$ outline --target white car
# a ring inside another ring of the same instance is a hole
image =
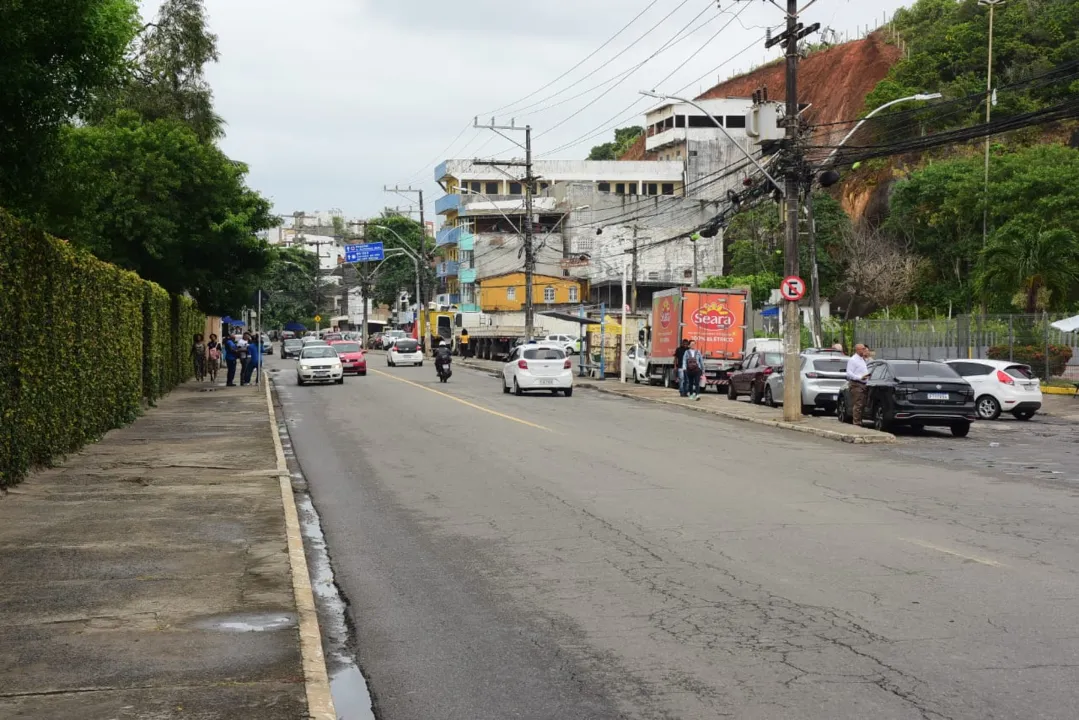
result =
[[[532,343],[515,347],[511,352],[502,372],[502,387],[503,393],[513,392],[519,396],[528,391],[547,391],[556,394],[561,391],[568,397],[572,396],[573,388],[573,378],[572,363],[563,348],[554,345]]]
[[[314,336],[306,336],[301,340],[303,347],[308,347],[314,345],[319,345],[324,346],[329,344],[324,341]]]
[[[562,346],[567,354],[578,354],[580,351],[580,339],[575,336],[562,334],[552,334],[545,337],[541,342],[542,344]]]
[[[643,346],[637,345],[628,349],[624,361],[626,378],[634,383],[647,382],[648,378],[647,373],[648,359],[647,352]]]
[[[323,344],[321,345],[308,345],[301,350],[297,364],[297,383],[302,386],[310,382],[334,382],[342,385],[344,381],[343,366],[337,352],[330,346]]]
[[[420,349],[419,344],[415,339],[409,338],[397,338],[387,352],[387,365],[392,367],[404,364],[410,365],[423,366],[424,356]]]
[[[382,349],[388,350],[393,343],[394,342],[399,339],[407,339],[408,337],[407,333],[400,330],[390,330],[383,333],[382,344]]]
[[[945,361],[974,388],[976,411],[981,420],[995,420],[1005,411],[1020,420],[1030,420],[1042,406],[1042,394],[1039,380],[1028,365],[1008,361],[986,360],[967,360],[960,359]]]

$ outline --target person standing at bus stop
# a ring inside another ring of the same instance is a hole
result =
[[[680,396],[687,397],[687,387],[685,375],[683,368],[683,362],[686,352],[689,348],[690,344],[689,340],[683,339],[678,348],[676,348],[674,356],[674,366],[677,377]]]

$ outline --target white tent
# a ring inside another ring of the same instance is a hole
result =
[[[1079,315],[1077,315],[1072,317],[1051,323],[1052,327],[1067,333],[1079,331]]]

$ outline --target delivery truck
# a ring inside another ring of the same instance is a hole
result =
[[[721,289],[677,288],[654,294],[651,321],[651,346],[647,366],[649,383],[677,387],[678,373],[674,361],[675,352],[683,339],[695,341],[704,359],[704,374],[701,385],[704,390],[711,387],[722,393],[726,391],[729,372],[739,367],[743,359],[747,336],[752,334],[746,321],[750,316],[751,301],[749,289]]]

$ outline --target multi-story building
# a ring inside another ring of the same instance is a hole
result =
[[[525,276],[523,272],[517,271],[483,278],[478,283],[478,293],[480,310],[486,313],[503,312],[515,312],[523,310],[526,303]],[[542,309],[554,306],[582,303],[587,296],[587,281],[568,277],[534,274],[533,279],[533,304],[535,308]]]

